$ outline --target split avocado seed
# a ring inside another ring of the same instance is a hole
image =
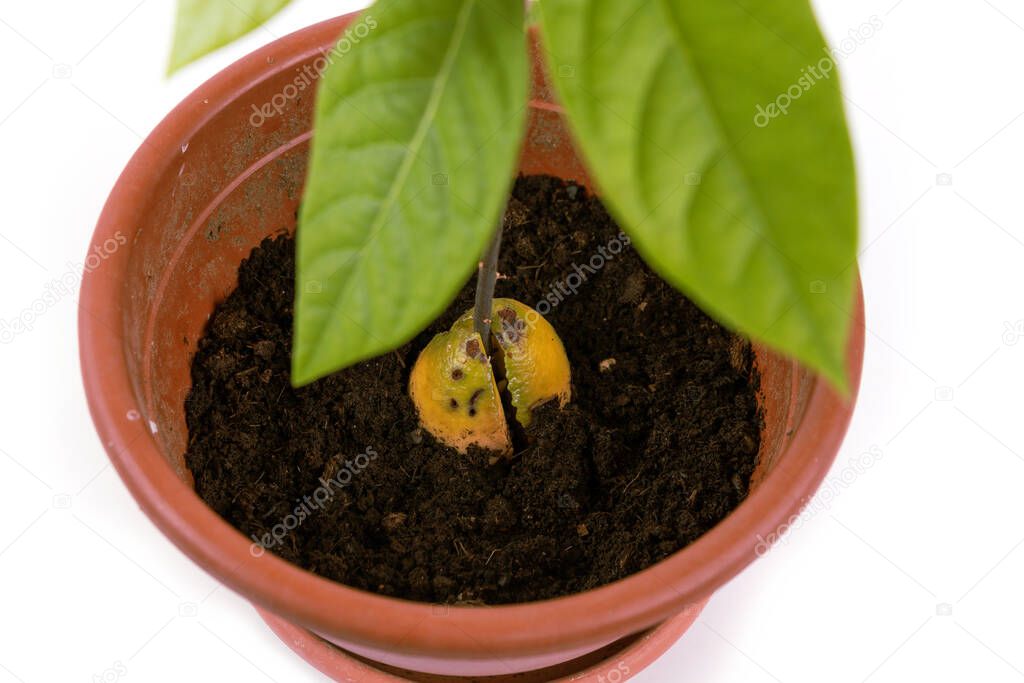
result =
[[[493,301],[490,328],[495,345],[493,354],[488,355],[488,346],[474,328],[472,310],[459,318],[448,331],[436,335],[421,352],[410,374],[409,391],[423,427],[441,442],[462,452],[473,445],[511,456],[512,441],[501,392],[506,391],[517,422],[524,427],[530,424],[533,409],[555,398],[561,407],[570,400],[570,366],[560,339],[551,325],[535,310],[515,300],[499,298]]]

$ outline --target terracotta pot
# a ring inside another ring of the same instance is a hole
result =
[[[649,569],[597,590],[549,601],[498,607],[439,607],[373,595],[318,577],[271,554],[251,553],[252,542],[225,522],[196,496],[183,457],[187,440],[183,404],[190,383],[189,362],[214,304],[235,287],[238,263],[268,234],[293,229],[305,171],[316,65],[352,18],[348,16],[319,24],[283,38],[237,62],[200,87],[166,117],[135,154],[111,193],[94,234],[93,246],[121,237],[127,243],[84,277],[80,302],[80,350],[85,386],[93,418],[111,460],[143,510],[174,543],[211,574],[261,608],[364,657],[403,669],[444,674],[484,675],[536,669],[571,660],[648,629],[701,602],[755,558],[760,546],[809,499],[833,461],[852,412],[852,399],[844,401],[807,370],[764,349],[757,349],[766,426],[752,492],[739,508],[698,541]],[[573,150],[561,116],[535,64],[535,87],[521,172],[547,173],[586,182],[586,173]],[[858,293],[848,355],[852,387],[858,386],[863,350],[863,306]]]

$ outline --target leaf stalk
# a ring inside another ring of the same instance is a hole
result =
[[[484,344],[486,352],[489,356],[491,349],[491,325],[492,305],[497,277],[497,263],[501,244],[503,229],[502,222],[500,221],[478,265],[478,275],[475,295],[474,316],[474,329],[480,336]]]

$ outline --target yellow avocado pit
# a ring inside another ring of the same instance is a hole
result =
[[[512,441],[498,386],[506,389],[518,423],[524,427],[530,425],[533,409],[555,398],[564,406],[571,397],[570,368],[562,342],[551,325],[535,310],[515,300],[498,298],[493,301],[490,327],[495,344],[493,356],[488,357],[485,344],[474,328],[472,310],[459,318],[448,331],[436,335],[421,352],[410,374],[409,391],[423,427],[441,442],[464,453],[471,444],[506,455],[512,454]]]

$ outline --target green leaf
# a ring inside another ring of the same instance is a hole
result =
[[[846,389],[845,344],[850,323],[857,226],[855,175],[838,78],[832,61],[807,0],[664,0],[631,4],[616,0],[542,0],[541,15],[550,72],[577,139],[606,202],[654,269],[726,324],[794,356],[825,374],[838,387]],[[785,113],[770,106],[789,98]]]
[[[450,303],[475,266],[500,217],[513,178],[524,129],[528,77],[522,0],[391,0],[374,4],[362,18],[369,30],[327,69],[317,99],[310,165],[297,236],[297,292],[292,381],[298,385],[399,346],[417,334]]]
[[[174,36],[168,72],[170,74],[201,57],[232,42],[262,24],[291,2],[291,0],[178,0]]]

